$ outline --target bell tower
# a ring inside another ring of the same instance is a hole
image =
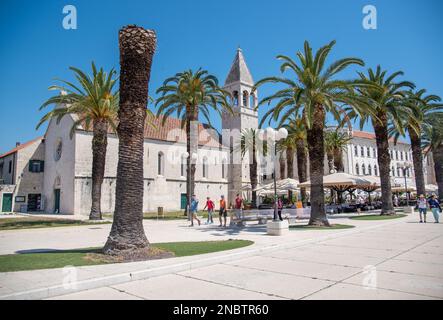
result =
[[[241,132],[246,129],[258,129],[258,112],[254,110],[258,104],[257,91],[252,92],[254,82],[245,60],[242,50],[238,48],[223,88],[232,94],[232,106],[234,114],[224,112],[222,116],[223,144],[231,150],[228,171],[229,184],[228,188],[229,192],[228,197],[229,204],[233,202],[237,193],[243,194],[244,197],[250,198],[246,192],[244,187],[250,183],[249,172],[249,158],[247,154],[242,160],[237,149],[240,141]]]

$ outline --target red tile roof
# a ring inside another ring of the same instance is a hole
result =
[[[20,150],[25,148],[30,145],[39,140],[41,140],[45,137],[41,136],[25,143],[21,144],[13,149],[1,155],[0,154],[0,159],[12,154]]]
[[[375,133],[362,131],[354,130],[352,132],[352,136],[355,137],[366,139],[371,139],[375,140],[376,138]],[[399,144],[408,144],[407,142],[399,139],[397,142]],[[394,142],[394,139],[392,138],[389,139],[390,142]]]
[[[162,125],[162,118],[161,116],[158,118],[156,117],[150,121],[154,126],[146,124],[144,130],[144,135],[145,139],[159,140],[162,141],[177,142],[186,143],[186,133],[185,128],[181,129],[181,120],[177,118],[172,117],[168,117],[164,125]],[[215,129],[211,129],[209,125],[199,123],[199,145],[214,147],[220,147],[220,135]],[[113,133],[111,129],[110,128],[110,133]],[[91,127],[89,131],[93,130]]]

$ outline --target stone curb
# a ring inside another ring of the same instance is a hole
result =
[[[86,290],[151,278],[172,273],[187,271],[220,263],[233,261],[241,258],[245,258],[257,255],[261,253],[297,247],[303,245],[340,237],[347,235],[381,227],[388,225],[400,223],[402,221],[391,221],[386,223],[370,226],[341,231],[331,234],[319,237],[279,244],[270,245],[212,257],[205,258],[194,261],[179,263],[176,264],[117,274],[79,281],[70,285],[70,288],[66,288],[63,284],[14,293],[0,296],[0,300],[33,300],[44,299],[68,294]]]

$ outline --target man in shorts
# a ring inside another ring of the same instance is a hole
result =
[[[224,198],[224,195],[222,195],[220,201],[219,219],[220,223],[219,227],[222,227],[222,217],[224,218],[224,224],[223,226],[226,227],[227,217],[226,202]]]

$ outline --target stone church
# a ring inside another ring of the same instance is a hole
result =
[[[17,143],[15,148],[0,156],[0,212],[37,212],[88,215],[91,207],[92,133],[81,127],[77,127],[71,139],[70,132],[75,119],[71,116],[65,116],[60,123],[53,120],[49,122],[45,135],[23,144]],[[241,49],[238,49],[224,84],[224,89],[232,94],[234,115],[224,112],[222,116],[222,133],[218,132],[205,124],[199,124],[199,140],[195,194],[202,204],[208,196],[217,201],[224,194],[229,204],[233,202],[236,194],[240,193],[246,198],[250,198],[249,159],[247,152],[243,158],[237,150],[242,130],[250,128],[258,129],[258,113],[254,110],[258,103],[258,91],[252,92],[254,81],[247,65]],[[155,127],[147,125],[144,134],[144,212],[156,211],[159,206],[168,211],[184,209],[186,205],[186,134],[181,128],[180,119],[169,118],[163,127],[160,119],[153,119]],[[372,132],[351,131],[352,138],[344,153],[345,172],[357,175],[367,175],[378,176],[375,137]],[[118,159],[118,138],[114,133],[109,132],[105,176],[102,188],[102,201],[101,205],[103,213],[112,213],[114,209],[117,163]],[[404,178],[399,167],[406,161],[412,165],[412,157],[409,143],[403,142],[394,145],[392,140],[390,144],[393,186],[402,186],[406,177],[410,186],[414,184],[412,167]],[[280,168],[280,159],[284,164],[285,154],[278,154],[276,162],[271,159],[258,157],[258,178],[260,184],[272,181],[274,164],[276,179],[288,177],[287,168]],[[424,162],[426,183],[436,184],[431,153]],[[297,177],[297,166],[294,162],[294,177]],[[325,174],[328,174],[327,161],[325,161]]]

